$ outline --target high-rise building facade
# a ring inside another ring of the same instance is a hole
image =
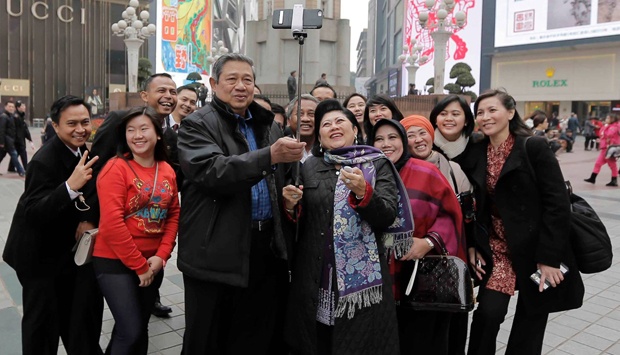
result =
[[[246,54],[254,59],[257,78],[257,83],[263,88],[270,88],[274,91],[286,91],[285,85],[290,72],[298,69],[299,55],[299,43],[293,38],[291,30],[277,30],[272,28],[272,14],[275,9],[292,9],[294,4],[303,4],[305,9],[321,9],[323,13],[323,26],[321,30],[313,29],[307,30],[308,36],[305,41],[304,47],[303,70],[303,83],[308,86],[312,86],[322,73],[326,73],[328,83],[336,87],[337,91],[350,90],[350,28],[348,20],[340,18],[340,0],[258,0],[256,8],[258,21],[246,21]]]

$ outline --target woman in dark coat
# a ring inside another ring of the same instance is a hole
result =
[[[526,140],[532,132],[523,122],[515,108],[515,100],[504,91],[492,90],[481,95],[475,103],[476,121],[487,138],[471,146],[462,162],[462,166],[474,186],[477,205],[477,226],[472,240],[468,240],[469,260],[481,282],[478,297],[479,305],[474,313],[470,336],[468,354],[473,355],[495,354],[497,334],[506,314],[510,297],[519,289],[519,294],[506,354],[541,354],[545,329],[549,313],[581,307],[583,301],[584,287],[569,243],[570,221],[570,205],[562,173],[557,160],[544,139],[536,137]],[[538,268],[542,274],[540,287],[529,278]],[[568,266],[568,273],[561,275],[560,262]],[[551,286],[544,291],[543,280],[548,280]]]
[[[357,146],[355,142],[359,127],[354,115],[335,100],[325,100],[317,106],[315,114],[315,131],[316,141],[312,156],[302,166],[300,188],[288,184],[283,190],[284,204],[289,221],[298,220],[300,233],[295,248],[296,252],[286,326],[287,341],[295,354],[398,354],[399,345],[394,300],[383,240],[389,232],[394,239],[411,238],[413,227],[412,220],[397,225],[398,205],[406,202],[406,193],[393,166],[378,149],[367,146]]]

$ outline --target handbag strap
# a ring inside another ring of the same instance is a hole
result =
[[[140,211],[149,205],[152,201],[156,188],[156,184],[158,176],[158,162],[156,162],[156,169],[155,174],[152,191],[151,195],[149,199],[145,205],[139,208],[135,211],[124,217],[125,220],[135,215]],[[125,160],[125,161],[129,167],[133,172],[138,180],[140,180],[140,179],[135,171],[131,166],[127,160]]]
[[[442,256],[447,256],[448,252],[442,239],[437,232],[429,232],[425,237],[432,239],[435,246],[435,248],[439,250]],[[417,273],[418,268],[420,259],[416,259],[415,262],[414,269],[411,276],[404,295],[409,295],[411,291],[415,281],[415,277]]]

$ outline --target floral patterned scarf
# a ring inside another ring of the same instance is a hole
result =
[[[333,317],[342,317],[346,311],[349,319],[353,318],[356,310],[381,302],[383,283],[378,249],[375,236],[370,225],[360,217],[358,213],[348,204],[349,188],[338,178],[335,190],[333,228],[333,241],[338,297],[338,305],[334,304],[331,275],[331,267],[324,268],[329,274],[324,273],[320,293],[321,304],[316,319],[325,324],[333,325]],[[356,167],[362,170],[365,180],[374,188],[376,176],[374,161],[387,158],[380,150],[369,146],[352,146],[336,149],[325,153],[324,159],[327,163]],[[390,163],[394,177],[398,187],[399,207],[398,215],[393,224],[385,231],[384,236],[394,250],[408,250],[413,241],[412,237],[414,225],[406,190],[394,166]]]

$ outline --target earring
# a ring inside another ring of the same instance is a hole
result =
[[[354,142],[355,145],[358,145],[358,139],[356,135]]]
[[[321,142],[319,145],[320,147],[319,151],[320,151],[322,154],[323,150]]]

